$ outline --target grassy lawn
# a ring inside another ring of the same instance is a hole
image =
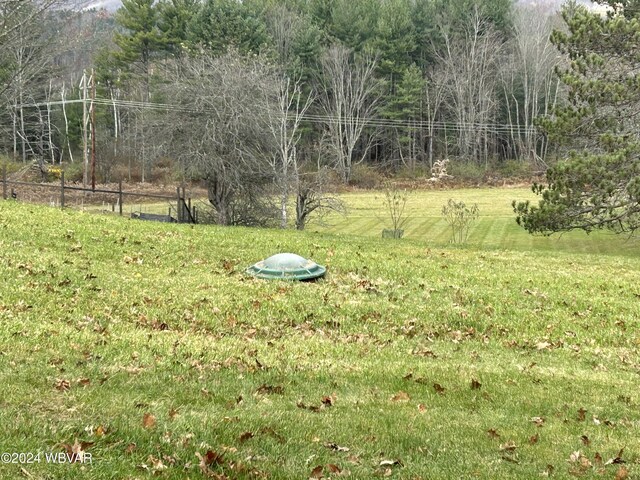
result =
[[[481,218],[471,227],[468,241],[469,246],[484,249],[506,249],[524,251],[537,250],[611,254],[628,254],[634,256],[640,252],[640,241],[604,232],[598,232],[588,235],[583,232],[572,232],[550,237],[532,236],[516,224],[511,202],[515,200],[530,200],[537,203],[537,198],[528,187],[442,190],[418,190],[410,193],[406,207],[408,219],[404,229],[406,238],[417,240],[440,246],[446,246],[451,237],[449,227],[441,215],[442,206],[451,198],[464,201],[468,205],[478,203]],[[392,227],[384,208],[384,192],[365,191],[341,195],[349,209],[347,217],[331,216],[325,226],[309,226],[313,231],[352,235],[375,236],[380,237],[382,229]]]
[[[640,475],[640,297],[638,245],[634,241],[606,236],[565,235],[560,239],[532,239],[515,227],[508,203],[526,190],[425,192],[426,209],[415,198],[405,240],[377,239],[384,222],[375,211],[373,193],[353,197],[350,219],[319,233],[196,226],[155,223],[0,201],[0,444],[3,452],[43,452],[39,462],[24,464],[0,463],[0,478],[73,479],[201,478],[234,479],[378,478],[385,477],[409,479],[581,477],[636,478]],[[327,277],[314,283],[265,282],[243,274],[248,265],[281,251],[293,251],[328,267]],[[450,196],[473,202],[475,194],[483,217],[471,233],[469,246],[449,247],[439,208]],[[87,451],[92,463],[56,464],[45,462],[44,453]]]

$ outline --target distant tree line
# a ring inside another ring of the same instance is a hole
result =
[[[89,146],[86,132],[96,137],[99,175],[109,181],[117,168],[128,179],[150,180],[154,168],[176,162],[182,178],[206,181],[219,224],[295,223],[301,229],[311,212],[340,207],[327,192],[330,175],[348,185],[358,165],[368,165],[391,172],[430,173],[435,162],[447,158],[485,168],[516,160],[541,170],[568,146],[551,140],[534,122],[563,104],[567,94],[554,70],[567,62],[551,42],[551,31],[564,27],[557,13],[507,0],[254,0],[125,0],[117,12],[71,10],[39,0],[16,0],[22,9],[0,13],[5,33],[0,38],[0,94],[6,107],[0,119],[1,149],[13,159],[80,163]],[[89,129],[88,103],[96,120],[94,130]],[[290,198],[296,200],[295,216],[287,212]],[[582,9],[569,2],[564,12]],[[95,100],[89,90],[95,84]]]

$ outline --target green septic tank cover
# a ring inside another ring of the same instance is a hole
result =
[[[258,278],[267,279],[306,280],[317,278],[322,276],[326,273],[326,268],[312,261],[298,255],[290,253],[281,253],[272,256],[255,264],[247,269],[248,273]]]

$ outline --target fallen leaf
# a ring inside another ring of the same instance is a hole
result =
[[[438,358],[436,354],[432,351],[428,349],[417,349],[417,348],[412,351],[413,356],[414,355],[420,356],[424,357],[433,358],[435,359]]]
[[[545,420],[543,417],[532,417],[531,420],[536,426],[540,427],[544,424]]]
[[[591,444],[590,440],[587,435],[583,435],[581,436],[581,440],[583,444],[583,445],[588,446]]]
[[[146,412],[143,416],[143,427],[148,429],[151,428],[155,427],[156,423],[156,418],[153,414],[147,413]]]
[[[489,429],[488,431],[487,429],[487,433],[492,439],[496,439],[500,438],[500,436],[496,429]]]
[[[94,444],[94,442],[80,442],[76,439],[73,445],[65,444],[60,445],[65,451],[69,459],[69,463],[83,462],[86,450]]]
[[[338,466],[334,464],[327,464],[326,466],[328,470],[332,473],[339,474],[342,472],[342,469]]]
[[[137,446],[135,443],[129,443],[125,449],[125,453],[130,454],[134,451],[136,450]]]
[[[500,445],[500,450],[505,451],[512,452],[516,450],[517,446],[514,441],[509,441],[505,443]]]
[[[296,404],[297,407],[303,409],[309,410],[316,413],[320,412],[321,408],[318,406],[311,405],[307,405],[303,402],[299,400]]]
[[[323,478],[323,468],[325,468],[321,465],[318,465],[311,471],[310,478],[314,479],[318,479]]]
[[[390,399],[395,402],[405,402],[410,400],[410,396],[405,392],[404,391],[400,391]]]
[[[471,382],[471,390],[480,389],[482,385],[478,380],[474,379],[472,379]]]
[[[544,341],[536,344],[536,349],[539,350],[548,349],[552,344],[548,342]]]
[[[623,453],[625,448],[623,447],[618,453],[616,457],[608,460],[604,465],[616,464],[620,464],[627,463],[622,459],[622,455]]]
[[[537,433],[529,438],[529,444],[532,445],[536,444],[537,443],[539,439],[539,435]]]
[[[420,413],[425,413],[427,411],[427,407],[423,404],[419,404],[417,408]]]
[[[339,444],[333,443],[325,443],[324,445],[325,447],[338,452],[348,452],[350,449],[347,447],[337,445]]]
[[[586,412],[588,411],[581,407],[578,411],[578,421],[584,421],[586,417]]]
[[[167,469],[168,467],[163,463],[161,459],[157,458],[152,455],[150,455],[146,461],[152,465],[151,471],[156,475],[163,470]]]
[[[211,465],[220,465],[224,463],[223,455],[217,453],[216,451],[208,450],[203,457],[199,452],[194,453],[200,460],[200,465],[208,468]]]
[[[439,384],[434,382],[433,387],[437,394],[445,394],[443,393],[447,390]]]
[[[596,452],[594,459],[596,465],[602,465],[603,463],[603,459],[599,452]]]
[[[622,466],[621,466],[616,473],[615,480],[626,480],[628,477],[628,471],[626,467]]]
[[[570,462],[573,463],[577,462],[581,457],[581,452],[579,451],[575,451],[571,453],[569,459]]]
[[[252,432],[248,431],[243,433],[239,436],[239,442],[242,443],[243,443],[254,437],[254,435]]]
[[[382,460],[379,464],[380,467],[401,466],[402,466],[402,462],[399,460]]]
[[[257,394],[283,394],[284,392],[284,387],[280,386],[276,386],[264,384],[259,387],[256,391]]]
[[[100,425],[96,428],[95,433],[95,434],[97,437],[101,437],[105,435],[106,433],[106,428],[101,425]]]
[[[329,396],[324,396],[321,401],[324,406],[331,407],[333,404],[333,399]]]
[[[64,379],[57,379],[55,383],[55,388],[60,391],[68,391],[70,388],[70,382]]]

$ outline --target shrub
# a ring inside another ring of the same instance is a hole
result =
[[[383,183],[383,176],[375,168],[364,165],[357,165],[352,168],[352,172],[350,180],[350,185],[364,189],[374,189]]]
[[[442,215],[451,228],[451,243],[465,243],[468,237],[470,226],[479,216],[479,210],[477,204],[473,204],[470,208],[462,201],[456,201],[450,198],[447,204],[442,207]]]
[[[387,182],[385,186],[384,197],[384,204],[392,225],[392,230],[388,230],[386,229],[382,231],[383,238],[393,238],[397,239],[401,238],[404,232],[403,232],[402,228],[408,219],[408,217],[405,213],[405,209],[409,193],[406,189],[400,189],[395,185],[389,182]]]

